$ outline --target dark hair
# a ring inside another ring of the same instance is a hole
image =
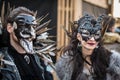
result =
[[[109,23],[108,26],[107,32],[111,32],[110,28],[111,30],[112,26],[113,28],[115,24],[115,20],[112,16],[108,16],[104,18],[105,23]]]
[[[84,65],[83,64],[85,60],[84,58],[83,60],[81,49],[82,48],[78,47],[78,43],[80,43],[77,38],[77,36],[78,30],[77,32],[78,26],[76,27],[75,28],[73,24],[72,26],[73,26],[72,28],[74,29],[72,29],[70,42],[68,46],[64,48],[63,53],[64,53],[68,52],[66,53],[70,56],[72,56],[72,60],[69,62],[73,61],[74,69],[73,67],[73,72],[71,78],[71,80],[77,80],[78,77],[81,76],[81,75],[83,68]],[[109,62],[109,57],[111,53],[112,52],[110,52],[103,47],[102,41],[100,41],[99,45],[98,43],[99,47],[95,49],[94,48],[93,54],[91,56],[92,67],[93,67],[94,73],[95,77],[94,75],[94,80],[104,80],[106,77],[107,69]],[[71,52],[72,50],[72,54]]]
[[[24,7],[19,7],[14,9],[10,12],[10,13],[7,20],[8,23],[13,23],[14,20],[16,16],[17,16],[22,13],[29,14],[33,16],[34,16],[34,12]]]
[[[33,16],[34,16],[34,12],[29,10],[30,9],[28,9],[24,7],[18,7],[9,12],[9,14],[7,14],[7,19],[6,17],[7,21],[6,23],[5,21],[5,25],[3,26],[5,26],[2,31],[3,31],[2,36],[1,34],[2,39],[1,37],[2,42],[1,40],[2,44],[0,43],[2,46],[3,47],[5,47],[9,45],[10,44],[9,40],[10,42],[9,35],[9,34],[6,27],[7,27],[7,23],[11,23],[11,26],[13,24],[15,17],[22,13],[29,14]]]

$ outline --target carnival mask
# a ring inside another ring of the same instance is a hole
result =
[[[13,25],[16,37],[17,37],[19,41],[21,46],[25,49],[27,53],[34,53],[33,46],[33,38],[34,40],[36,36],[34,26],[35,28],[36,24],[35,17],[31,15],[25,14],[21,15],[19,15],[16,17],[14,22]]]
[[[85,16],[81,18],[78,22],[78,27],[79,25],[78,30],[78,31],[81,35],[84,41],[85,40],[86,41],[93,37],[94,37],[95,41],[97,41],[98,42],[101,38],[101,28],[102,24],[101,26],[102,17],[101,16],[97,18],[99,19],[96,20],[91,16],[87,14]]]

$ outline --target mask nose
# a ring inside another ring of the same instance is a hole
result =
[[[96,39],[92,36],[88,39],[90,40],[94,40]]]

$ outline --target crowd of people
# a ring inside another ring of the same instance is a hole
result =
[[[97,17],[96,19],[93,15],[85,14],[77,21],[71,26],[71,32],[69,32],[70,41],[68,45],[63,50],[62,48],[62,53],[59,60],[56,62],[55,66],[55,70],[59,79],[60,80],[120,80],[120,55],[118,52],[114,51],[110,51],[105,48],[104,49],[103,38],[108,25],[113,27],[111,27],[107,30],[108,32],[113,31],[114,19],[113,22],[105,22],[108,17],[109,16],[102,15]],[[34,12],[24,7],[18,7],[10,11],[10,12],[6,19],[4,30],[6,39],[7,39],[7,43],[6,46],[1,46],[0,49],[0,80],[52,80],[54,79],[52,74],[48,70],[47,72],[45,61],[41,59],[35,50],[33,44],[36,38],[37,33],[36,35],[35,29],[36,31],[36,26],[38,26],[37,20]],[[1,32],[0,37],[4,38],[2,34],[3,27],[0,27],[1,28]],[[103,23],[107,23],[105,25],[103,25]],[[3,26],[2,23],[1,26]]]

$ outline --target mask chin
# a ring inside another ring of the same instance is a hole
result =
[[[29,39],[20,39],[20,44],[24,49],[27,53],[32,54],[34,54],[33,46],[33,42],[28,40]]]

